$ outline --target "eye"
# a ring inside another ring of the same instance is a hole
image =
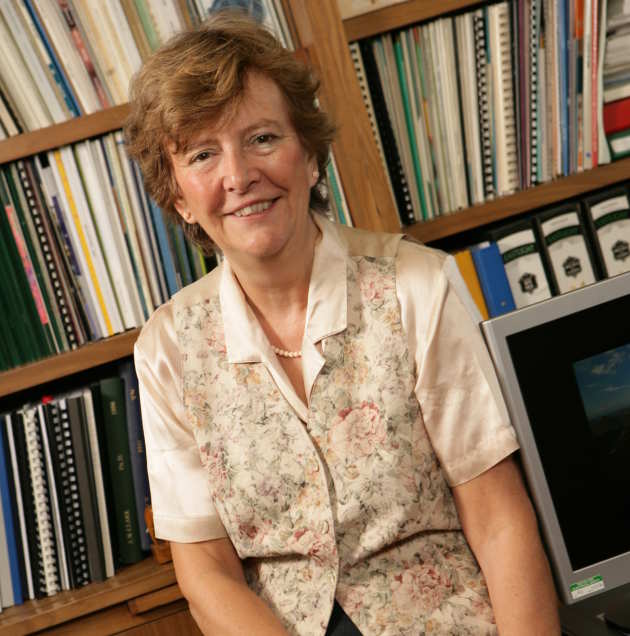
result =
[[[204,160],[210,157],[210,152],[206,150],[204,150],[193,155],[190,160],[192,164],[193,163],[199,162]]]
[[[254,145],[266,145],[271,143],[278,137],[272,133],[261,133],[254,136],[253,141]]]

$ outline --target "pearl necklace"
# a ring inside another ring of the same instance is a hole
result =
[[[297,358],[301,357],[302,353],[301,351],[290,351],[279,348],[273,345],[271,345],[274,352],[279,356],[287,358]]]

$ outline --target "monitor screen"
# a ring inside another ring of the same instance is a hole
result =
[[[623,275],[483,323],[483,328],[521,445],[522,459],[544,533],[562,596],[567,603],[605,589],[630,582],[630,278]]]

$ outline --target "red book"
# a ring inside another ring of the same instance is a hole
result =
[[[603,110],[604,128],[607,135],[630,128],[630,97],[629,97],[612,102],[604,103]]]

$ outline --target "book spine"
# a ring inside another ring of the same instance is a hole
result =
[[[135,563],[143,558],[140,542],[139,530],[134,493],[133,479],[129,449],[123,382],[118,376],[101,380],[100,384],[105,432],[107,443],[109,473],[113,491],[119,561],[125,564]]]
[[[147,468],[145,446],[140,409],[138,382],[132,362],[127,362],[119,365],[119,372],[124,384],[128,438],[137,516],[139,525],[140,543],[143,550],[150,550],[150,539],[144,517],[145,508],[150,504],[150,495]]]
[[[484,183],[484,199],[493,198],[495,194],[492,152],[491,123],[490,105],[488,89],[486,28],[483,10],[477,10],[473,17],[475,44],[476,75],[478,91],[479,117],[479,124],[482,146],[483,175]]]
[[[24,425],[29,467],[32,483],[32,490],[35,503],[35,513],[41,558],[41,577],[42,587],[48,596],[55,594],[59,591],[58,569],[53,526],[52,527],[50,502],[43,455],[41,438],[36,421],[36,409],[27,407],[24,412]]]
[[[63,487],[63,495],[62,500],[66,512],[67,532],[67,552],[70,564],[71,587],[78,588],[91,582],[89,564],[77,472],[77,463],[75,459],[72,441],[70,418],[65,397],[60,399],[50,405],[53,429],[59,466],[59,481]]]
[[[15,525],[12,505],[13,497],[12,481],[10,473],[11,465],[5,444],[4,429],[0,435],[0,502],[4,523],[8,563],[12,588],[13,601],[17,605],[23,603],[24,599],[20,570],[19,547],[19,528]]]
[[[488,246],[473,248],[471,252],[490,318],[495,317],[511,311],[516,308],[501,255],[496,244],[491,242]]]

